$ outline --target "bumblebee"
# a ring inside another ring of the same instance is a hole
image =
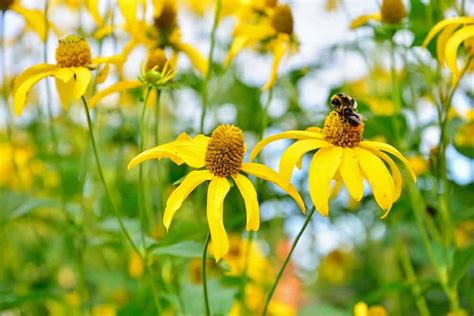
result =
[[[357,112],[357,101],[353,97],[340,93],[332,96],[330,102],[333,107],[335,111],[340,117],[343,122],[348,122],[352,127],[365,126],[363,121],[367,119],[361,114]]]

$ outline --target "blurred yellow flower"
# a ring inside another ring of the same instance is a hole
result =
[[[244,163],[243,160],[246,147],[243,133],[239,128],[232,125],[219,125],[213,132],[211,138],[201,134],[193,138],[183,132],[175,141],[161,145],[145,151],[132,159],[128,166],[129,169],[146,160],[168,158],[178,165],[185,163],[191,167],[199,170],[192,171],[184,178],[179,186],[171,194],[167,202],[163,218],[164,226],[168,230],[174,215],[187,197],[197,186],[205,181],[210,181],[207,196],[207,218],[211,236],[213,253],[217,261],[229,251],[229,243],[223,220],[223,206],[225,197],[230,189],[230,185],[227,177],[231,177],[239,190],[245,202],[247,217],[246,230],[258,230],[260,225],[259,212],[259,207],[256,190],[250,180],[239,172],[241,171],[274,183],[293,197],[303,211],[305,211],[304,203],[294,186],[283,183],[279,175],[271,169],[263,165],[255,163]]]
[[[278,70],[281,60],[286,53],[288,53],[297,46],[297,40],[294,32],[294,23],[291,8],[287,5],[278,5],[274,6],[266,4],[265,10],[260,12],[258,21],[254,22],[242,21],[236,26],[233,34],[234,38],[224,63],[228,65],[239,52],[246,47],[262,45],[273,54],[273,62],[269,78],[262,88],[264,90],[270,89],[275,83],[277,78]]]
[[[101,304],[101,305],[94,306],[92,310],[92,316],[116,316],[117,312],[116,307],[112,305],[105,304]]]
[[[474,220],[466,220],[462,222],[461,222],[456,226],[455,231],[455,238],[456,246],[459,248],[466,248],[470,246],[474,243]]]
[[[21,146],[16,146],[9,143],[0,143],[0,187],[7,187],[15,189],[22,188],[27,188],[31,186],[33,181],[33,176],[36,174],[31,167],[32,160],[34,156],[33,152],[30,148]]]
[[[138,279],[143,275],[144,271],[144,263],[142,258],[139,254],[134,251],[132,251],[130,255],[128,265],[128,269],[129,275],[133,278]]]
[[[410,165],[410,166],[416,175],[419,176],[427,172],[429,168],[429,163],[424,157],[420,155],[415,155],[417,156],[412,156],[408,157],[408,161]]]
[[[358,302],[354,307],[354,316],[388,316],[388,314],[384,308],[385,307],[383,307],[379,305],[372,306],[369,308],[365,302]]]
[[[64,266],[63,265],[58,272],[57,277],[57,281],[59,285],[63,288],[68,289],[72,289],[76,286],[77,282],[75,273],[74,272],[70,267]]]
[[[168,86],[176,74],[176,71],[170,67],[170,64],[163,49],[158,48],[149,52],[148,58],[146,64],[142,65],[141,74],[138,80],[124,81],[120,81],[98,92],[89,100],[88,104],[90,108],[95,107],[99,101],[111,94],[120,92],[129,89],[151,87],[155,89],[160,89]]]
[[[350,28],[354,29],[367,24],[370,21],[377,21],[389,24],[395,24],[399,23],[407,16],[407,12],[402,0],[383,0],[380,8],[380,12],[362,15],[354,19],[351,23]]]
[[[31,30],[35,31],[43,42],[46,40],[47,30],[47,26],[45,22],[44,14],[42,10],[32,9],[26,8],[20,4],[20,0],[0,0],[0,11],[12,11],[17,13],[22,16],[27,24]]]
[[[351,253],[341,249],[335,249],[328,254],[321,260],[318,272],[319,277],[324,281],[334,284],[343,284],[347,281],[354,266],[354,259]]]
[[[92,59],[89,45],[84,39],[73,35],[71,35],[59,41],[56,51],[56,64],[40,64],[30,67],[18,76],[14,82],[13,95],[14,110],[17,115],[21,114],[25,105],[28,93],[37,82],[45,77],[52,76],[56,78],[56,87],[64,107],[67,109],[71,101],[80,99],[85,93],[91,80],[91,69],[95,69],[99,63],[116,63],[121,61],[121,57],[117,56],[107,57],[97,57]]]
[[[118,0],[118,7],[125,19],[127,31],[131,34],[132,38],[125,46],[122,54],[125,58],[134,47],[140,44],[144,45],[148,48],[169,48],[173,51],[173,55],[171,59],[171,64],[174,68],[177,62],[177,53],[184,53],[189,59],[192,65],[203,75],[207,74],[208,65],[207,61],[196,48],[189,44],[182,42],[180,29],[178,23],[178,0],[157,0],[153,1],[154,7],[154,21],[153,25],[146,24],[146,21],[138,19],[137,8],[140,4],[144,4],[142,0]]]
[[[471,65],[474,64],[472,59],[474,55],[474,45],[471,44],[474,37],[474,17],[464,17],[447,18],[439,22],[434,26],[432,28],[425,39],[422,46],[425,47],[439,34],[436,45],[437,58],[441,67],[447,66],[450,70],[452,74],[452,84],[455,85],[460,77],[460,73],[457,62],[457,54],[460,45],[464,42],[471,62]]]
[[[399,168],[392,159],[385,153],[389,153],[400,159],[409,170],[415,182],[416,177],[407,160],[399,151],[390,145],[380,142],[363,140],[364,122],[356,123],[348,120],[357,117],[355,100],[342,94],[331,97],[331,104],[336,108],[327,115],[323,129],[311,127],[304,131],[292,130],[271,136],[261,141],[255,146],[250,155],[252,161],[264,147],[271,142],[282,139],[296,139],[297,141],[286,149],[280,160],[279,172],[286,184],[290,183],[291,176],[295,165],[299,164],[304,154],[310,151],[318,150],[313,156],[309,169],[309,193],[316,208],[321,215],[325,216],[329,215],[329,202],[331,181],[339,174],[353,199],[359,201],[363,196],[363,178],[369,182],[376,201],[381,208],[386,211],[382,218],[387,216],[393,204],[400,197],[402,186],[402,178]],[[391,168],[390,174],[385,163]]]

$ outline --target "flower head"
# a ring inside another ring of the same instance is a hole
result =
[[[402,185],[402,177],[399,169],[388,153],[400,159],[410,171],[414,181],[417,179],[406,160],[397,149],[385,143],[363,140],[364,117],[357,113],[357,103],[353,98],[338,93],[330,99],[334,108],[327,116],[323,129],[312,127],[304,131],[291,130],[271,136],[258,143],[251,152],[250,159],[253,160],[262,149],[269,143],[281,139],[289,138],[298,140],[286,149],[280,160],[279,172],[286,183],[290,183],[291,176],[295,166],[300,163],[303,155],[309,151],[317,150],[312,159],[309,168],[309,193],[316,208],[323,216],[327,216],[329,212],[329,206],[328,202],[331,192],[331,180],[343,181],[347,188],[349,193],[354,200],[360,201],[363,196],[363,179],[367,180],[371,187],[376,201],[381,208],[386,211],[383,217],[387,216],[393,204],[400,197]],[[388,170],[386,164],[390,167],[391,174]]]
[[[276,82],[279,65],[283,56],[297,46],[297,40],[294,34],[294,22],[291,9],[288,5],[279,5],[274,1],[266,1],[263,8],[255,9],[258,13],[256,18],[250,18],[242,19],[236,27],[234,31],[234,38],[225,61],[228,65],[233,59],[243,48],[262,45],[270,51],[273,55],[273,62],[269,78],[262,88],[264,90],[270,89]]]
[[[212,241],[213,253],[217,261],[229,251],[229,243],[223,220],[223,206],[225,197],[230,189],[229,179],[234,181],[244,200],[247,215],[246,230],[258,230],[260,225],[259,212],[259,207],[256,190],[251,182],[242,172],[264,179],[275,184],[287,192],[297,203],[301,209],[305,211],[304,203],[294,186],[284,183],[279,175],[271,169],[261,164],[243,162],[245,147],[243,132],[237,127],[232,125],[219,125],[213,132],[211,136],[198,135],[192,138],[183,132],[175,141],[161,145],[145,151],[132,159],[128,166],[129,170],[145,160],[167,158],[179,165],[184,163],[197,170],[191,171],[171,194],[167,202],[163,219],[165,227],[169,229],[173,217],[189,194],[199,185],[206,181],[210,181],[207,194],[207,218]]]
[[[83,39],[77,36],[71,35],[59,41],[56,51],[56,64],[40,64],[30,67],[17,77],[14,83],[13,92],[14,110],[17,115],[21,114],[25,105],[27,96],[32,87],[40,80],[49,76],[55,77],[57,90],[63,105],[66,109],[73,100],[77,100],[85,94],[91,80],[91,69],[95,69],[99,63],[117,63],[121,61],[121,57],[115,56],[105,58],[99,57],[91,59],[91,52],[88,43]],[[102,77],[106,76],[108,69],[107,64],[102,73]]]
[[[407,12],[402,0],[383,0],[379,12],[362,15],[354,19],[351,23],[351,29],[354,29],[364,25],[371,21],[376,21],[381,22],[387,24],[397,24],[401,22],[407,16]]]

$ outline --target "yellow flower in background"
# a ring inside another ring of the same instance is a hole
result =
[[[142,258],[137,252],[133,251],[132,251],[129,258],[128,265],[128,269],[129,275],[133,278],[138,279],[143,275],[144,271],[144,263]]]
[[[388,24],[395,24],[399,23],[407,16],[407,12],[402,0],[383,0],[380,8],[380,12],[372,13],[360,16],[354,19],[351,23],[350,28],[353,29],[360,27],[366,24],[371,21],[376,21]]]
[[[159,89],[167,87],[176,74],[175,70],[171,68],[165,52],[162,49],[158,48],[149,52],[146,64],[142,65],[141,74],[138,80],[122,81],[116,83],[98,92],[90,99],[88,104],[90,108],[95,107],[99,101],[108,96],[114,93],[117,93],[129,89],[151,87],[157,89]]]
[[[243,49],[251,46],[256,47],[262,45],[272,53],[273,57],[273,62],[269,78],[262,88],[264,90],[270,89],[275,84],[277,77],[279,65],[284,55],[288,53],[297,46],[297,40],[293,31],[294,25],[293,17],[291,9],[288,5],[279,5],[273,6],[267,5],[266,10],[261,12],[260,19],[255,23],[244,21],[240,23],[236,26],[233,34],[234,38],[224,63],[228,65],[239,52]]]
[[[429,170],[429,163],[423,156],[419,155],[414,155],[416,156],[412,156],[408,157],[409,164],[416,175],[419,176],[425,173]]]
[[[471,65],[473,65],[472,59],[474,55],[474,17],[463,17],[448,18],[439,22],[432,28],[423,42],[422,46],[425,47],[438,35],[436,46],[437,58],[441,67],[447,66],[450,70],[452,74],[452,80],[453,86],[459,80],[460,74],[457,62],[457,55],[459,47],[463,42],[466,48],[468,54],[471,59]]]
[[[46,33],[47,27],[45,21],[44,14],[42,10],[32,9],[26,8],[22,6],[18,0],[0,0],[0,11],[11,11],[21,15],[24,19],[29,28],[37,33],[43,43],[46,39]]]
[[[28,93],[35,84],[40,80],[49,76],[55,77],[56,87],[63,106],[66,110],[73,100],[77,100],[85,94],[91,80],[91,69],[95,69],[99,63],[117,63],[121,61],[121,56],[106,57],[97,57],[92,60],[90,48],[87,42],[83,38],[71,35],[59,41],[56,51],[56,64],[39,64],[31,67],[26,70],[17,77],[14,82],[13,95],[14,110],[17,115],[21,114],[25,105]],[[104,81],[108,71],[107,65],[98,77],[98,81]]]
[[[102,304],[100,305],[94,306],[92,309],[92,316],[116,316],[117,314],[117,310],[115,306],[108,304]]]
[[[388,316],[388,314],[384,308],[385,307],[383,307],[379,305],[372,306],[369,308],[365,302],[358,302],[354,307],[354,316]]]
[[[173,55],[171,59],[171,65],[175,67],[179,53],[185,54],[189,59],[192,65],[203,75],[207,74],[208,64],[207,59],[203,57],[199,51],[191,45],[183,42],[181,38],[181,32],[178,23],[178,0],[157,0],[153,1],[154,7],[153,22],[152,26],[143,19],[139,19],[137,13],[137,8],[144,2],[140,0],[118,0],[118,7],[125,19],[127,31],[131,34],[132,38],[125,46],[122,54],[125,58],[137,45],[145,45],[148,49],[157,48],[169,48],[173,51]]]
[[[466,248],[474,244],[474,220],[470,219],[472,220],[467,220],[463,221],[456,225],[455,232],[455,242],[457,247],[460,248]]]
[[[294,186],[285,184],[277,173],[265,166],[257,163],[244,163],[243,160],[246,147],[243,133],[239,128],[232,125],[219,125],[213,132],[211,138],[200,134],[193,138],[183,132],[175,141],[161,145],[145,151],[132,159],[128,166],[129,169],[146,160],[153,159],[169,158],[175,163],[180,165],[184,163],[197,170],[191,171],[171,194],[166,204],[163,219],[167,231],[175,214],[189,194],[199,185],[206,181],[210,181],[207,194],[207,218],[211,236],[213,253],[217,261],[229,251],[229,243],[223,220],[223,212],[224,200],[231,187],[227,177],[232,178],[244,200],[247,214],[246,229],[255,231],[259,229],[260,222],[259,213],[259,205],[256,191],[251,181],[240,172],[249,174],[273,183],[280,187],[295,199],[301,209],[305,211],[304,203]]]
[[[327,282],[334,284],[340,285],[346,283],[354,267],[354,259],[353,254],[342,249],[335,249],[325,256],[321,261],[318,270],[318,274],[321,279]]]
[[[407,160],[397,149],[383,142],[369,141],[363,140],[363,134],[364,124],[361,120],[361,116],[356,112],[357,104],[353,98],[340,94],[331,97],[331,104],[335,107],[326,118],[323,129],[311,127],[304,131],[292,130],[271,136],[258,143],[250,154],[251,162],[267,144],[280,139],[296,139],[297,141],[286,149],[280,160],[279,171],[285,183],[290,183],[291,176],[295,165],[300,165],[303,155],[310,151],[317,150],[310,163],[308,179],[310,196],[316,208],[321,215],[325,216],[329,214],[329,201],[332,179],[342,179],[351,197],[358,202],[363,198],[363,180],[366,179],[370,185],[377,204],[385,211],[383,218],[387,216],[393,204],[400,196],[402,188],[402,178],[399,168],[387,153],[395,156],[401,160],[410,172],[414,182],[416,177]],[[386,164],[390,167],[391,174],[388,170]]]

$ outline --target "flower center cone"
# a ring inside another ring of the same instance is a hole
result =
[[[336,146],[345,147],[356,147],[360,142],[362,140],[364,127],[362,123],[357,126],[352,126],[349,122],[344,120],[336,111],[331,111],[326,118],[323,129],[323,135],[326,141],[331,143]]]
[[[77,36],[71,35],[64,39],[59,41],[56,51],[56,60],[57,64],[61,67],[82,67],[91,64],[91,51],[89,45],[86,40]]]

